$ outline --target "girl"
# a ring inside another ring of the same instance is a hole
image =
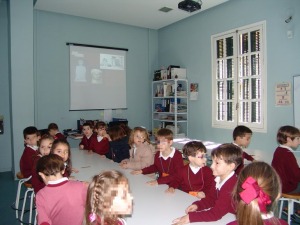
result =
[[[72,172],[71,153],[70,147],[69,143],[65,140],[61,139],[58,139],[54,141],[52,145],[51,152],[53,154],[59,155],[63,160],[65,164],[65,173],[62,175],[65,177],[70,177],[70,176]],[[74,172],[79,172],[75,169],[73,169]]]
[[[119,216],[130,215],[132,212],[132,202],[133,198],[129,190],[129,186],[127,178],[122,174],[118,171],[113,170],[111,171],[105,171],[93,177],[92,181],[88,187],[86,203],[85,214],[85,225],[126,225],[126,221]]]
[[[153,164],[154,160],[154,154],[155,150],[154,148],[150,143],[150,141],[148,133],[146,129],[142,127],[135,127],[132,131],[130,136],[129,139],[129,145],[131,146],[130,153],[130,159],[124,159],[120,164],[120,166],[124,169],[130,169],[139,170],[149,166]]]
[[[97,122],[94,128],[96,133],[97,133],[97,136],[92,136],[91,144],[91,148],[94,152],[98,154],[103,158],[104,157],[105,159],[105,154],[107,154],[109,149],[109,140],[107,137],[106,128],[107,128],[105,123],[101,121],[99,122]]]
[[[109,143],[109,150],[107,154],[106,155],[107,158],[111,159],[115,162],[120,163],[122,160],[130,158],[129,157],[129,153],[128,136],[127,136],[125,131],[121,126],[117,125],[117,126],[110,127],[108,130],[108,134],[109,134],[111,140]]]
[[[44,182],[41,180],[36,170],[36,167],[37,163],[41,157],[45,156],[50,154],[51,147],[54,140],[54,138],[50,135],[43,135],[39,142],[39,147],[38,152],[36,156],[34,156],[33,162],[32,175],[31,182],[35,193],[36,193],[45,186]]]
[[[233,192],[233,198],[236,203],[237,215],[237,220],[227,224],[228,225],[287,225],[286,221],[279,219],[274,217],[273,211],[277,204],[277,200],[280,198],[281,192],[281,185],[279,176],[271,166],[264,162],[253,162],[244,168],[239,175],[239,177]]]

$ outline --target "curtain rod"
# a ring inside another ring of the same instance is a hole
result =
[[[70,45],[79,46],[87,47],[102,48],[108,49],[119,50],[128,51],[128,49],[124,48],[118,48],[114,47],[104,46],[91,45],[85,44],[73,43],[67,42],[66,45]]]

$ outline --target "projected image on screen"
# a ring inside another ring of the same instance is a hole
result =
[[[120,50],[101,48],[70,45],[70,110],[82,110],[105,109],[109,109],[126,108],[126,51]]]

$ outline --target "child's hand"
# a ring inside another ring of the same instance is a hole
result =
[[[188,206],[186,210],[185,209],[185,213],[189,214],[188,213],[188,212],[192,212],[196,211],[198,207],[196,206],[198,205],[193,204],[189,206]]]
[[[106,158],[106,156],[104,155],[100,155],[100,158]]]
[[[77,173],[79,172],[79,170],[75,168],[72,168],[72,172]]]
[[[172,224],[175,225],[180,225],[187,224],[191,221],[189,221],[189,217],[190,216],[186,215],[185,216],[178,218],[172,221]]]
[[[206,197],[205,193],[203,192],[198,192],[197,194],[197,198],[201,199]]]
[[[88,154],[92,154],[94,152],[92,150],[88,150]]]
[[[169,193],[174,193],[175,191],[176,190],[172,187],[170,187],[164,192]]]
[[[134,170],[130,172],[131,174],[136,175],[142,174],[142,170]]]
[[[84,149],[84,145],[79,145],[79,149],[82,150]]]
[[[148,181],[147,184],[151,186],[155,186],[159,184],[158,183],[157,180],[151,180],[153,181]]]

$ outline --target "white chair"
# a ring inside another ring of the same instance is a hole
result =
[[[27,189],[25,193],[24,198],[22,209],[19,221],[20,221],[20,224],[23,225],[23,223],[28,224],[32,224],[32,220],[33,210],[37,211],[35,209],[34,199],[35,197],[34,189],[30,187],[27,187]],[[30,195],[30,199],[29,214],[28,221],[24,222],[24,214],[28,212],[25,208],[26,206],[26,202],[28,193]],[[33,215],[35,215],[34,224],[36,224],[36,213]]]
[[[286,200],[288,204],[287,219],[287,223],[290,225],[291,225],[291,215],[295,214],[294,213],[294,205],[295,203],[300,204],[300,193],[292,194],[288,194],[282,193],[282,195],[280,199],[279,198],[280,204],[279,213],[279,217],[281,217],[283,209],[283,204]]]

